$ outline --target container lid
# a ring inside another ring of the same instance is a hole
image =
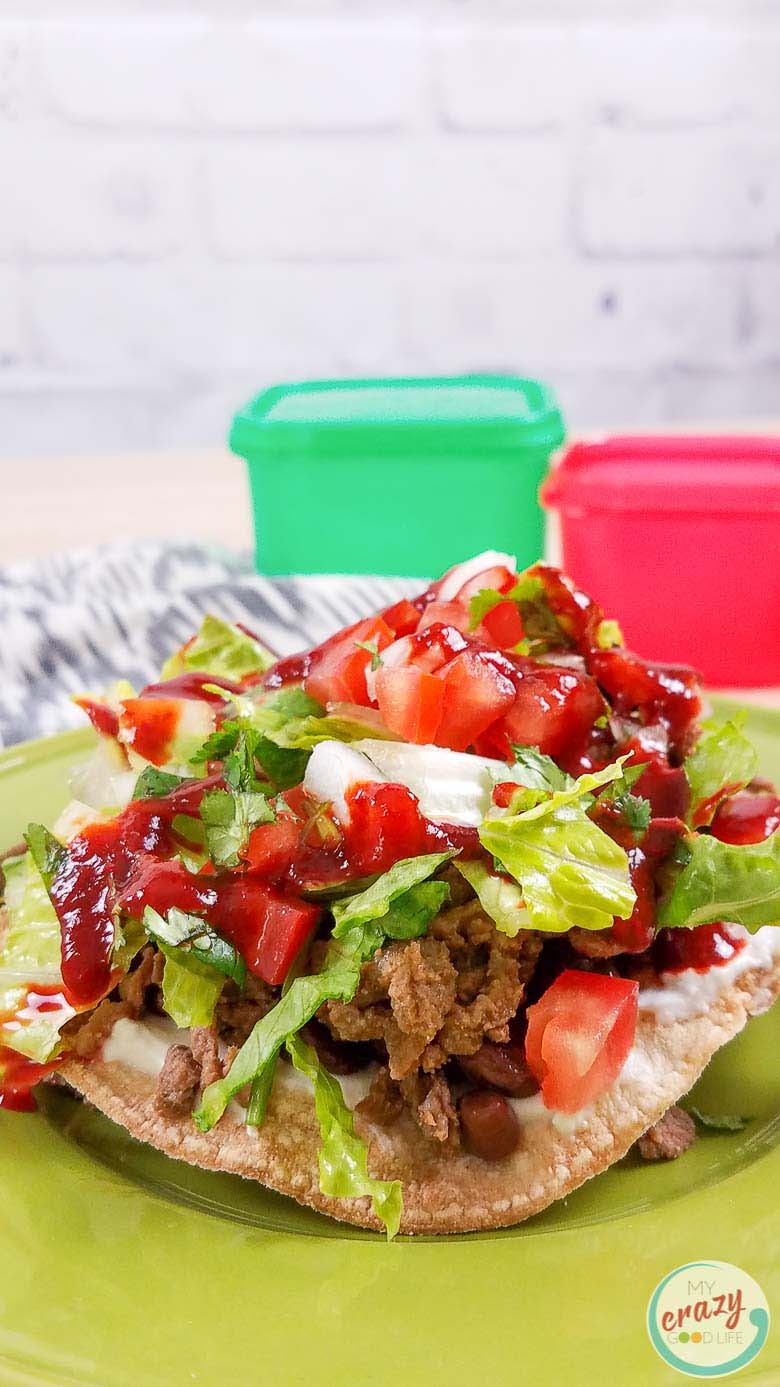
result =
[[[591,443],[578,443],[567,450],[560,463],[541,488],[540,497],[545,506],[571,513],[580,511],[654,514],[687,513],[763,513],[780,510],[780,438],[752,436],[652,436],[618,436]]]
[[[230,435],[230,447],[244,458],[265,451],[364,452],[370,447],[383,454],[406,451],[417,442],[428,451],[481,449],[487,444],[501,449],[555,448],[564,440],[564,424],[553,392],[539,381],[511,375],[474,375],[470,376],[314,381],[275,386],[261,393],[235,414]]]

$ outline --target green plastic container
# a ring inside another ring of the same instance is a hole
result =
[[[248,462],[254,514],[257,570],[266,574],[315,573],[370,573],[401,576],[437,575],[458,561],[488,548],[513,552],[522,567],[541,557],[544,519],[536,497],[553,449],[563,442],[564,427],[554,394],[540,382],[513,376],[477,376],[310,382],[270,387],[234,416],[229,446]]]

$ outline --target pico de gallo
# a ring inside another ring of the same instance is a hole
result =
[[[507,1159],[521,1138],[520,1100],[536,1095],[551,1112],[577,1115],[613,1085],[632,1052],[641,990],[685,969],[705,973],[735,959],[752,930],[776,921],[780,896],[780,797],[758,774],[756,753],[738,721],[705,722],[700,682],[692,669],[643,659],[625,648],[619,626],[557,569],[539,563],[520,575],[510,555],[488,553],[455,567],[421,593],[337,632],[313,650],[279,659],[248,629],[209,616],[153,681],[138,691],[124,684],[76,698],[97,734],[95,751],[72,775],[73,800],[52,827],[31,823],[18,850],[5,857],[0,942],[0,1106],[31,1107],[30,1091],[69,1057],[100,1058],[119,1023],[167,1017],[184,1039],[169,1049],[157,1086],[161,1111],[188,1115],[206,1133],[239,1101],[248,1125],[261,1125],[279,1068],[291,1063],[315,1083],[327,1157],[320,1165],[324,1191],[368,1195],[391,1232],[398,1226],[401,1195],[396,1182],[372,1179],[366,1165],[362,1126],[411,1120],[431,1143],[485,1160]],[[365,1094],[352,1111],[333,1075],[366,1074]]]

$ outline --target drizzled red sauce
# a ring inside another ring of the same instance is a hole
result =
[[[62,946],[62,977],[67,993],[78,1007],[94,1006],[112,986],[111,952],[114,936],[113,911],[118,890],[124,885],[139,858],[144,855],[169,856],[176,847],[169,828],[175,815],[196,812],[205,791],[221,783],[221,775],[213,775],[204,780],[189,782],[162,800],[135,800],[112,822],[92,824],[70,841],[64,862],[52,884],[51,897],[61,926]]]
[[[231,693],[240,694],[245,691],[243,685],[222,677],[216,677],[206,672],[190,671],[176,676],[164,682],[150,684],[141,690],[140,698],[167,699],[176,698],[188,700],[199,700],[219,706],[225,701],[212,689],[204,686],[215,686]]]
[[[297,653],[279,660],[267,671],[262,680],[264,687],[271,689],[277,689],[291,683],[301,683],[307,678],[311,670],[313,651],[306,651]]]
[[[34,1023],[40,1015],[63,1012],[63,1022],[73,1014],[73,1008],[63,989],[57,985],[29,984],[26,996],[14,1010],[0,1013],[0,1108],[21,1111],[32,1111],[36,1107],[31,1091],[34,1086],[55,1069],[61,1061],[61,1057],[52,1063],[38,1064],[10,1047],[2,1044],[2,1040]]]
[[[73,701],[85,712],[96,731],[105,736],[116,739],[119,731],[119,720],[118,713],[103,703],[84,695],[75,697]]]
[[[715,966],[722,966],[736,956],[744,946],[745,940],[732,935],[727,924],[713,923],[690,929],[682,928],[659,930],[654,946],[654,960],[659,972],[678,972],[688,969],[704,972]]]
[[[406,857],[456,849],[469,858],[481,852],[477,830],[453,825],[433,823],[421,815],[417,798],[405,786],[391,783],[358,785],[347,794],[348,820],[326,844],[314,842],[304,836],[290,870],[290,877],[300,888],[384,872],[396,862]]]

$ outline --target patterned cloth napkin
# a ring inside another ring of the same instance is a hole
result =
[[[128,542],[0,567],[0,746],[84,725],[84,716],[70,701],[71,694],[100,690],[118,678],[127,678],[137,689],[157,677],[165,658],[197,629],[206,611],[247,625],[280,655],[317,643],[338,628],[423,587],[424,580],[329,576],[270,579],[253,574],[251,558],[190,543]]]

